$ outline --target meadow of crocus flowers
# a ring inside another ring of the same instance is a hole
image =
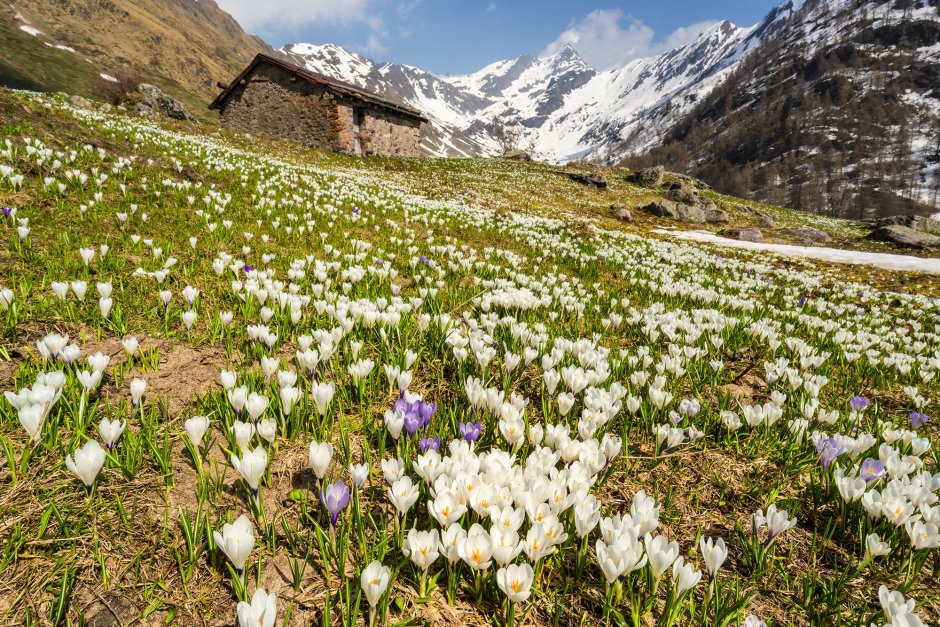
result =
[[[936,410],[940,357],[940,280],[914,276],[871,276],[842,267],[712,248],[621,230],[585,218],[500,209],[420,194],[421,178],[453,176],[446,159],[418,166],[416,178],[382,176],[364,162],[229,138],[71,107],[60,97],[5,93],[0,104],[4,135],[0,149],[0,390],[0,622],[5,625],[596,625],[936,625],[940,619],[940,516]],[[539,176],[548,195],[555,179],[517,164],[519,182]]]

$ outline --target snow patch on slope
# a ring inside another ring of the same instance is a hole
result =
[[[824,261],[857,265],[869,265],[890,270],[901,270],[916,271],[940,275],[940,259],[924,258],[905,255],[866,252],[820,247],[751,242],[725,238],[706,231],[675,231],[663,229],[653,229],[653,233],[670,236],[678,239],[718,245],[733,248],[774,253],[782,256],[807,258]]]

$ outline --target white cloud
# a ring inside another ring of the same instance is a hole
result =
[[[492,12],[496,10],[498,5],[494,2],[490,2],[486,7],[486,12]]]
[[[634,59],[652,56],[691,42],[703,31],[716,23],[712,21],[700,22],[676,29],[661,41],[657,41],[652,28],[618,9],[599,9],[591,12],[582,21],[574,23],[542,51],[543,56],[556,53],[569,44],[574,47],[589,65],[601,70],[621,66]]]
[[[267,27],[296,29],[298,27],[316,22],[335,24],[348,24],[367,21],[375,16],[368,6],[371,0],[343,0],[338,2],[334,0],[217,0],[220,7],[231,14],[244,29],[253,32]]]
[[[408,0],[400,3],[396,8],[396,10],[400,18],[405,18],[419,6],[422,0]]]
[[[679,27],[674,31],[662,42],[661,47],[662,51],[671,50],[685,45],[692,42],[703,32],[718,23],[716,20],[706,20],[683,27]]]
[[[381,38],[375,35],[370,35],[367,40],[365,45],[358,46],[359,51],[367,56],[372,57],[385,54],[387,52],[387,48]]]

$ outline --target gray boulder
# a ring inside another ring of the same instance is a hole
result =
[[[656,167],[645,168],[635,172],[631,177],[632,182],[645,187],[655,188],[662,185],[665,172],[664,166],[654,166]]]
[[[700,224],[706,222],[706,213],[700,206],[683,204],[667,200],[656,200],[642,208],[643,210],[657,217],[673,219],[677,221],[695,223]]]
[[[93,103],[89,100],[81,96],[76,95],[72,95],[69,99],[69,103],[74,106],[80,108],[89,109],[93,108]]]
[[[675,186],[667,193],[667,197],[674,202],[693,205],[702,203],[702,198],[696,189],[686,184],[682,183]]]
[[[763,236],[760,230],[752,228],[732,228],[730,229],[726,229],[720,232],[721,235],[727,237],[743,241],[759,243],[763,242]]]
[[[705,215],[705,221],[708,223],[725,223],[729,221],[728,214],[710,202],[702,208]]]
[[[901,225],[890,225],[876,229],[868,237],[875,240],[891,242],[902,246],[911,248],[930,249],[940,247],[940,237],[925,232]]]
[[[182,103],[163,92],[158,88],[150,84],[143,83],[138,86],[137,90],[140,95],[140,103],[145,105],[155,113],[179,120],[188,120],[193,118],[188,113]]]
[[[810,242],[817,242],[819,243],[828,242],[831,238],[828,233],[811,227],[803,227],[799,228],[792,228],[784,229],[781,233],[803,240]]]
[[[600,174],[588,172],[573,171],[568,173],[568,177],[572,180],[579,183],[603,189],[607,187],[608,183],[606,177]]]
[[[774,219],[770,216],[765,214],[759,215],[759,224],[761,228],[770,229],[774,228],[775,224]]]

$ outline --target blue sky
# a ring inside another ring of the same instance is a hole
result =
[[[294,42],[339,44],[381,62],[385,60],[413,65],[440,74],[470,73],[496,60],[550,52],[570,42],[592,66],[601,69],[621,65],[634,58],[648,56],[691,41],[701,30],[724,18],[744,27],[756,23],[781,0],[725,0],[716,3],[697,0],[591,1],[523,0],[217,0],[219,5],[234,16],[247,31],[261,36],[275,47]]]

